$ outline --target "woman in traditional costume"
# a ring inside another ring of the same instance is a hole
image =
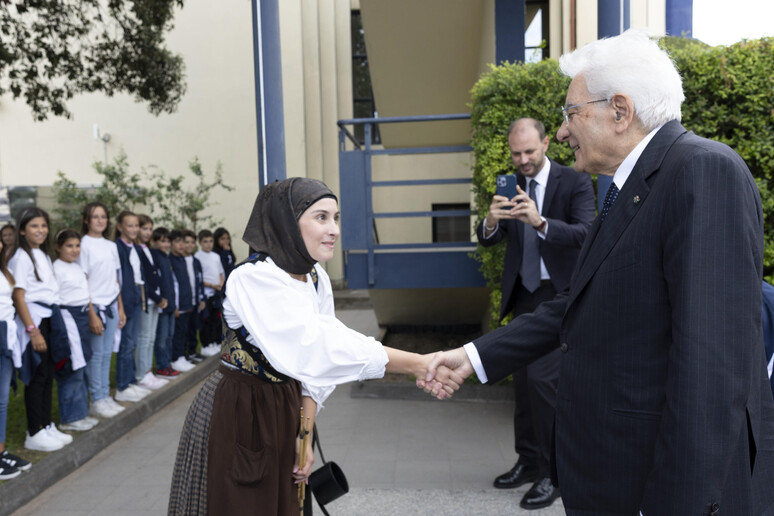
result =
[[[333,292],[328,275],[318,263],[331,260],[339,233],[337,199],[324,183],[313,179],[291,178],[265,186],[257,198],[243,238],[254,254],[233,270],[226,283],[223,307],[224,335],[220,367],[206,381],[189,410],[182,433],[175,465],[168,511],[170,515],[214,514],[222,515],[235,514],[298,515],[297,484],[307,480],[314,458],[310,444],[299,452],[300,408],[312,427],[316,413],[338,384],[381,377],[387,372],[411,374],[423,380],[430,358],[382,346],[378,341],[349,329],[334,316]],[[463,379],[446,370],[448,385],[439,397],[450,395]],[[299,469],[299,453],[305,453],[305,466]]]

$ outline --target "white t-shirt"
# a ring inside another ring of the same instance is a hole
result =
[[[194,255],[202,264],[203,281],[206,283],[215,284],[219,284],[221,280],[221,274],[224,279],[225,277],[225,273],[219,255],[213,252],[207,252],[200,250]],[[215,294],[215,289],[209,287],[205,287],[204,291],[207,299]]]
[[[0,271],[0,320],[9,321],[13,319],[15,314],[15,309],[12,300],[12,294],[13,288],[8,281],[4,274]]]
[[[115,243],[104,238],[95,238],[87,235],[82,237],[81,244],[81,251],[78,262],[86,275],[92,303],[99,306],[109,306],[117,297],[120,290],[118,282],[118,272],[120,268],[120,261]]]
[[[88,305],[90,298],[86,276],[79,264],[76,262],[66,262],[58,259],[54,262],[53,266],[59,288],[61,305],[70,306],[81,306]]]
[[[25,250],[18,248],[10,261],[8,267],[15,279],[15,287],[25,290],[25,303],[38,302],[46,304],[60,304],[58,285],[55,278],[52,264],[50,259],[41,249],[33,249],[32,253],[35,260],[35,265]],[[36,267],[40,281],[34,276]]]
[[[245,327],[249,333],[248,342],[259,348],[276,370],[302,382],[302,393],[312,397],[320,408],[337,384],[383,377],[388,358],[380,343],[347,327],[335,317],[331,284],[327,273],[319,266],[315,266],[319,278],[317,291],[309,275],[305,283],[294,279],[268,259],[263,262],[243,264],[232,272],[227,282],[223,313],[224,320],[230,328]]]

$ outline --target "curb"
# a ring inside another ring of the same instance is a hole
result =
[[[412,382],[367,381],[352,384],[350,392],[351,398],[367,398],[418,401],[436,401],[432,397],[416,387]],[[493,386],[470,384],[465,383],[453,396],[450,400],[444,400],[445,403],[463,402],[486,403],[511,403],[515,401],[513,385]]]
[[[140,402],[131,405],[118,415],[109,419],[100,419],[100,424],[93,429],[80,435],[69,445],[49,455],[34,465],[30,471],[5,482],[0,487],[0,498],[2,505],[0,516],[9,515],[32,500],[46,489],[78,468],[92,458],[98,453],[203,380],[216,369],[219,362],[219,355],[205,360],[190,371],[182,374],[163,389],[154,392]]]

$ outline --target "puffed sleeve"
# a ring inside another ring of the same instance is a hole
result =
[[[227,282],[224,316],[228,325],[233,328],[244,324],[255,344],[278,371],[302,382],[319,406],[333,390],[335,385],[353,381],[383,377],[388,359],[386,353],[379,342],[348,328],[331,314],[320,313],[316,294],[291,283],[297,281],[268,261],[242,265],[233,271]]]

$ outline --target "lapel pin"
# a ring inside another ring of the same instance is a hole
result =
[[[638,204],[640,201],[640,197],[637,195],[635,195],[633,199],[633,203],[636,204]]]

